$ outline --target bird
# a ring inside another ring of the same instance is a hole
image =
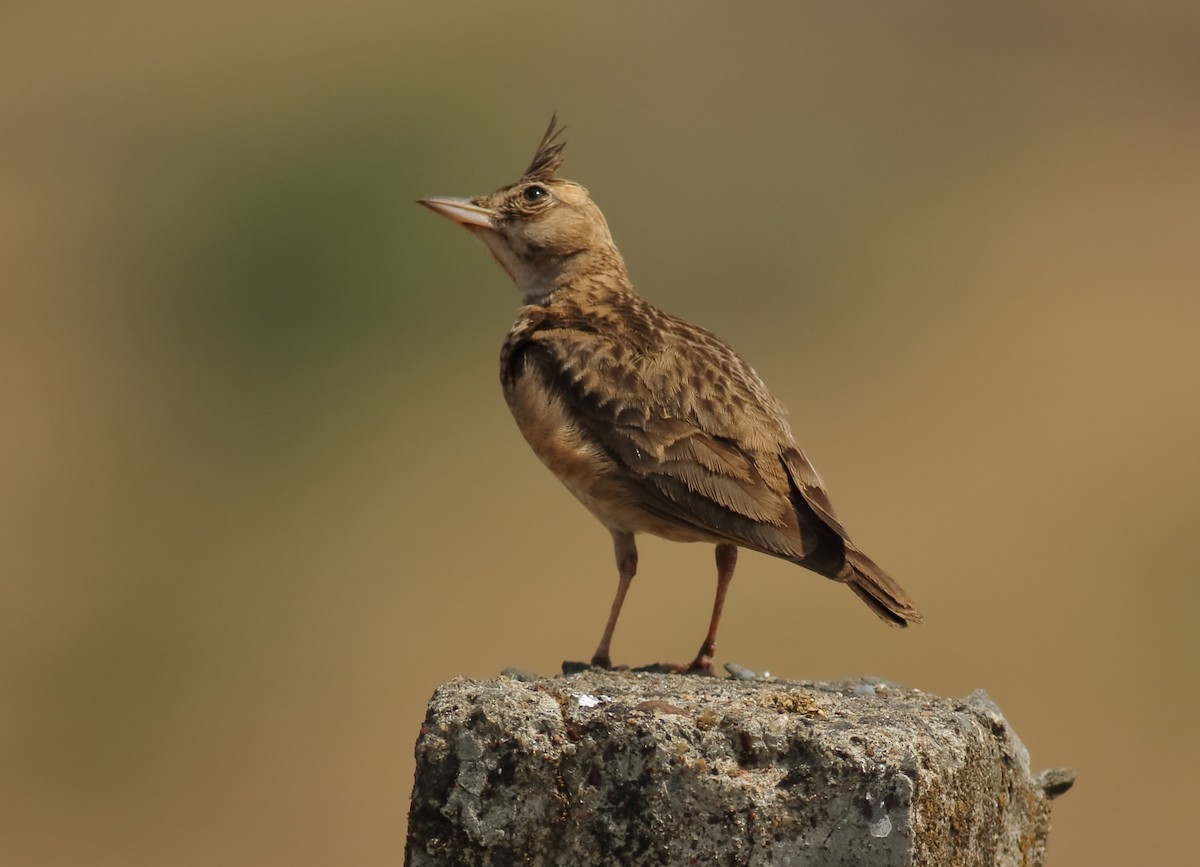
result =
[[[504,396],[521,433],[535,454],[612,536],[619,582],[591,666],[610,670],[613,632],[639,562],[635,536],[645,533],[672,541],[714,543],[717,585],[708,631],[693,662],[669,670],[712,675],[719,621],[741,548],[783,559],[848,586],[886,623],[900,627],[924,622],[908,593],[853,543],[835,512],[822,479],[795,440],[782,407],[749,364],[713,332],[658,309],[635,292],[605,217],[584,186],[559,176],[565,143],[555,114],[522,177],[490,194],[471,198],[424,198],[418,202],[479,238],[517,287],[523,303],[501,349],[500,376]]]

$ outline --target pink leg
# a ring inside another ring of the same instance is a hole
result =
[[[631,533],[612,531],[619,581],[617,590],[601,640],[591,660],[591,665],[611,670],[610,646],[612,637],[627,591],[637,569],[638,555],[634,537]]]
[[[695,659],[683,670],[687,672],[702,672],[710,675],[714,674],[712,660],[715,652],[716,636],[728,586],[733,576],[737,558],[737,546],[727,543],[721,543],[716,546],[717,588],[708,632]]]

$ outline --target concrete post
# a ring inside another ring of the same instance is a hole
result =
[[[564,678],[450,682],[435,691],[419,738],[406,861],[409,867],[501,867],[508,865],[808,865],[1020,865],[1032,867],[1043,863],[1052,798],[1069,788],[1074,777],[1066,770],[1031,776],[1027,751],[985,692],[956,701],[871,680],[829,683],[718,679],[642,673],[589,671]]]

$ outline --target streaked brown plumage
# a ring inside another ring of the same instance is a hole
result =
[[[849,585],[885,622],[899,626],[923,621],[905,591],[853,544],[836,516],[822,481],[793,438],[782,410],[753,369],[713,333],[655,308],[635,294],[602,213],[578,184],[558,178],[563,146],[553,119],[529,167],[518,182],[476,199],[425,199],[421,203],[467,228],[484,243],[521,290],[524,302],[501,353],[501,381],[510,410],[533,451],[613,535],[619,575],[618,591],[593,664],[608,667],[612,632],[638,561],[634,535],[642,531],[672,540],[709,542],[717,545],[718,589],[709,631],[689,670],[709,671],[724,597],[740,546],[782,558]]]

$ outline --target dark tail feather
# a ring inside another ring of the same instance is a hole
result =
[[[846,550],[846,571],[838,579],[843,581],[883,620],[891,625],[902,627],[921,623],[925,620],[904,590],[866,555],[847,545]]]

